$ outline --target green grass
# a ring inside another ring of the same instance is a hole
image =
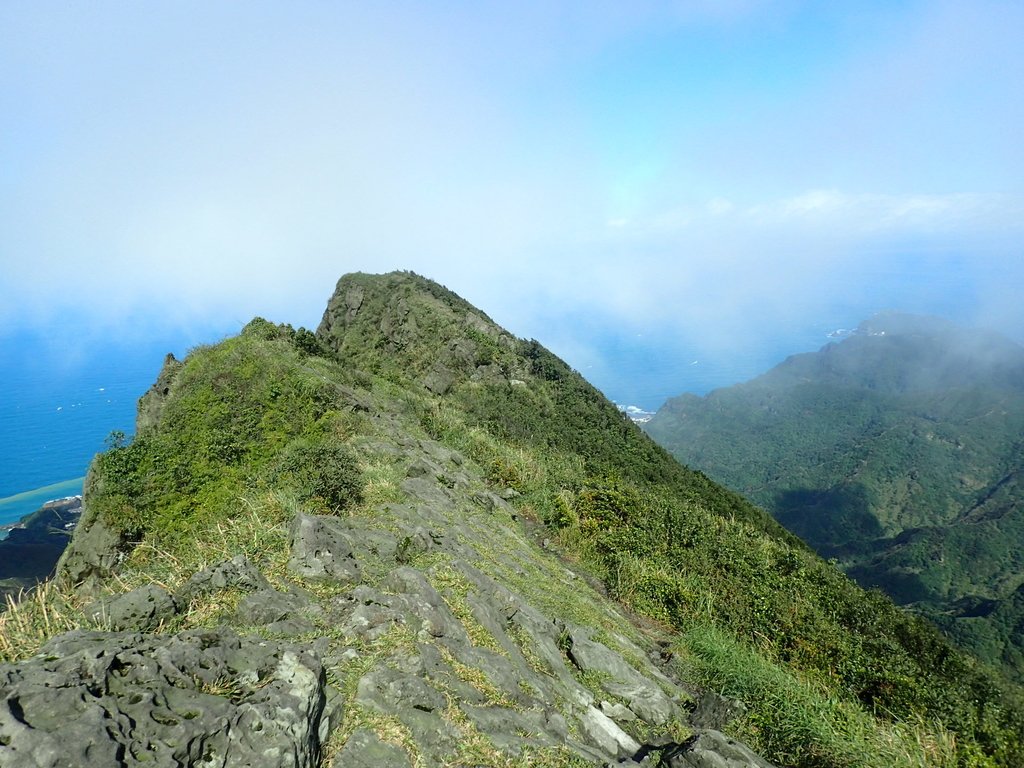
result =
[[[746,715],[734,726],[736,734],[783,764],[810,766],[842,766],[850,768],[874,768],[878,766],[957,766],[955,737],[940,727],[915,720],[882,722],[870,715],[856,702],[838,695],[835,690],[818,682],[802,677],[711,626],[696,625],[682,633],[674,648],[679,666],[690,676],[720,694],[740,699],[749,707]]]

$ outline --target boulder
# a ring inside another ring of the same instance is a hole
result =
[[[71,539],[56,566],[57,576],[86,594],[98,594],[105,580],[123,560],[127,542],[121,532],[112,527],[87,505]],[[84,492],[87,499],[94,484],[103,482],[96,471],[94,462],[87,473]]]
[[[745,744],[714,730],[702,730],[684,745],[663,755],[661,765],[667,768],[775,768],[775,766],[762,758],[752,751]]]
[[[678,713],[676,705],[665,693],[658,684],[638,671],[619,654],[606,646],[589,638],[585,630],[577,628],[569,632],[570,646],[568,652],[570,659],[583,672],[597,672],[603,675],[601,686],[606,692],[623,700],[632,712],[652,725],[665,725]]]
[[[270,584],[260,571],[243,555],[237,555],[231,559],[200,571],[192,575],[178,591],[175,597],[180,605],[186,605],[195,597],[214,593],[229,588],[237,589],[246,592],[270,588]]]
[[[589,706],[579,720],[580,726],[587,739],[605,753],[622,757],[633,757],[640,749],[640,744],[627,733],[620,728],[614,721],[595,707]]]
[[[143,394],[138,403],[136,421],[136,434],[144,434],[153,430],[160,422],[164,408],[170,397],[171,392],[179,373],[183,367],[183,363],[177,360],[173,354],[168,353],[156,380],[147,392]]]
[[[97,767],[144,763],[159,768],[212,766],[278,768],[313,768],[319,761],[320,745],[328,730],[324,668],[311,649],[238,636],[226,629],[154,636],[135,633],[73,632],[51,640],[36,657],[20,664],[0,666],[0,765],[11,768]]]
[[[689,718],[691,725],[697,728],[719,730],[738,717],[742,716],[747,711],[745,706],[739,699],[724,697],[712,691],[705,691],[697,700]]]
[[[127,630],[150,631],[155,629],[162,623],[172,618],[177,611],[176,603],[167,590],[155,584],[149,584],[122,594],[101,598],[86,608],[85,613],[95,623],[107,626],[115,630]]]
[[[302,613],[314,610],[310,599],[300,592],[286,593],[271,589],[266,589],[251,593],[242,598],[236,610],[236,617],[241,623],[255,626],[264,625],[272,634],[295,635],[313,632],[316,626]]]
[[[291,556],[288,562],[288,569],[293,575],[313,581],[332,581],[344,583],[354,583],[360,581],[360,568],[345,532],[345,522],[335,517],[317,516],[300,513],[294,518],[291,529]]]

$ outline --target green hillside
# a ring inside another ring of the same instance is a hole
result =
[[[863,586],[876,587],[933,619],[953,637],[1019,680],[1024,679],[1018,589],[1024,581],[1024,492],[1020,482],[1024,461],[1024,349],[993,333],[963,330],[938,319],[884,313],[863,324],[852,336],[814,353],[794,356],[757,379],[698,398],[689,394],[669,401],[647,425],[647,431],[682,462],[703,471],[771,511],[775,518],[826,557],[833,558]]]
[[[671,756],[693,746],[698,720],[680,718],[704,690],[740,700],[727,730],[776,764],[798,766],[1019,766],[1024,726],[1020,693],[875,591],[866,593],[745,498],[680,465],[572,369],[535,341],[516,339],[449,290],[411,273],[342,277],[316,334],[255,319],[236,337],[167,362],[159,380],[140,403],[138,436],[129,443],[117,439],[94,463],[86,487],[86,514],[61,565],[62,581],[0,617],[0,650],[12,664],[0,669],[9,680],[60,655],[36,650],[61,630],[104,625],[124,595],[172,593],[176,605],[143,638],[202,629],[203,644],[224,627],[273,641],[283,631],[327,668],[325,700],[342,714],[322,726],[308,765],[324,765],[369,739],[376,755],[402,755],[411,765],[539,766],[597,765],[610,761],[592,727],[603,716],[626,764],[678,765]],[[307,555],[336,576],[324,579],[297,554],[305,526],[337,527],[351,549]],[[243,678],[215,679],[199,693],[246,705],[262,694]],[[290,609],[256,611],[245,589],[262,578]],[[260,572],[237,577],[239,554]],[[0,751],[17,742],[0,722]],[[110,611],[93,612],[87,602],[97,596]],[[671,692],[664,714],[650,709]]]

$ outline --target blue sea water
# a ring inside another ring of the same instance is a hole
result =
[[[72,336],[23,331],[0,336],[0,525],[8,524],[39,508],[45,501],[79,494],[91,458],[104,447],[104,440],[114,429],[133,434],[136,402],[155,380],[168,351],[180,357],[198,343],[215,341],[226,334],[163,333],[141,340],[134,333],[130,339],[106,336],[98,340],[76,339]]]

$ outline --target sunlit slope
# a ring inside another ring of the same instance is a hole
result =
[[[949,717],[963,738],[993,712],[972,703],[993,684],[927,627],[909,618],[886,601],[864,593],[741,498],[672,460],[590,385],[537,342],[515,340],[466,303],[435,284],[408,273],[377,276],[352,275],[341,280],[317,335],[354,366],[441,393],[422,418],[427,431],[442,441],[471,449],[479,440],[501,449],[479,454],[494,481],[519,489],[523,506],[557,532],[560,540],[599,573],[613,594],[640,611],[684,629],[697,622],[713,625],[830,687],[836,695],[899,718]]]
[[[886,314],[864,323],[853,336],[816,353],[794,356],[760,378],[698,398],[687,395],[668,401],[646,429],[684,463],[702,470],[766,508],[825,557],[834,557],[862,584],[881,587],[900,603],[914,603],[967,645],[1020,679],[1020,638],[1010,606],[999,607],[1024,581],[1024,493],[1019,480],[1024,463],[1024,349],[993,333],[964,330],[932,318]]]

